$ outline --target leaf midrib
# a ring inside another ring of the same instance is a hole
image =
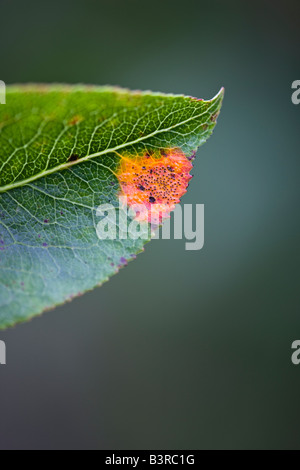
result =
[[[94,158],[111,153],[115,153],[119,150],[139,143],[155,136],[162,133],[171,131],[173,129],[180,126],[199,118],[208,112],[210,108],[209,106],[205,111],[173,125],[167,128],[157,130],[145,136],[142,136],[137,139],[130,141],[124,143],[110,149],[106,149],[96,153],[92,154],[86,156],[81,158],[74,162],[67,162],[47,170],[43,170],[43,171],[34,175],[29,178],[5,185],[0,187],[0,194],[16,188],[24,186],[32,182],[49,175],[69,168],[79,164],[83,162],[88,161]],[[215,100],[221,92],[221,90],[213,99],[209,101],[213,105]]]

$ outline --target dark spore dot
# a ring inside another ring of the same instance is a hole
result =
[[[141,168],[144,170],[146,170],[146,167],[144,166]]]
[[[149,197],[149,202],[151,203],[155,203],[156,199],[152,196]]]
[[[46,219],[44,221],[45,224],[49,223],[49,221],[50,220]]]
[[[74,162],[78,160],[79,158],[78,154],[72,154],[68,159],[69,162]]]
[[[141,185],[139,185],[138,188],[139,189],[142,191],[146,190],[145,189],[145,187]]]

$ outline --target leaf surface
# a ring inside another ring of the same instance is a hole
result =
[[[28,85],[8,87],[5,105],[0,105],[0,329],[25,320],[100,285],[143,249],[146,239],[132,237],[112,239],[100,239],[97,230],[100,218],[99,206],[115,207],[119,215],[126,211],[120,204],[119,196],[126,196],[129,205],[144,204],[158,217],[162,206],[167,207],[165,215],[172,210],[186,190],[192,159],[198,147],[206,141],[214,128],[223,98],[223,89],[210,102],[180,95],[166,95],[148,92],[144,93],[106,87]],[[119,234],[120,219],[110,219]],[[149,224],[150,220],[142,217],[141,224]]]

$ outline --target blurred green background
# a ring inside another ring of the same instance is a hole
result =
[[[299,293],[299,137],[300,107],[291,103],[291,82],[300,78],[299,51],[300,3],[295,0],[210,1],[74,0],[45,2],[25,0],[0,0],[1,14],[0,43],[0,79],[6,82],[57,82],[106,84],[165,92],[181,93],[209,99],[224,85],[226,90],[223,108],[213,136],[198,152],[189,191],[182,202],[205,204],[205,248],[199,252],[185,251],[183,241],[154,240],[137,259],[102,287],[31,322],[0,333],[7,346],[7,366],[0,366],[0,449],[300,449],[299,412],[300,368],[291,363],[291,343],[300,336]]]

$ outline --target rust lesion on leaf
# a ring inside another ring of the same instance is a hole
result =
[[[164,218],[169,217],[171,211],[175,210],[175,205],[180,202],[181,197],[186,193],[189,182],[192,177],[190,173],[192,166],[191,162],[179,148],[170,148],[152,152],[148,151],[137,157],[121,155],[119,166],[117,170],[117,175],[120,185],[120,194],[127,197],[127,203],[129,207],[138,205],[142,206],[146,209],[138,212],[138,218],[141,220],[147,220],[151,222],[155,221],[160,223]]]

